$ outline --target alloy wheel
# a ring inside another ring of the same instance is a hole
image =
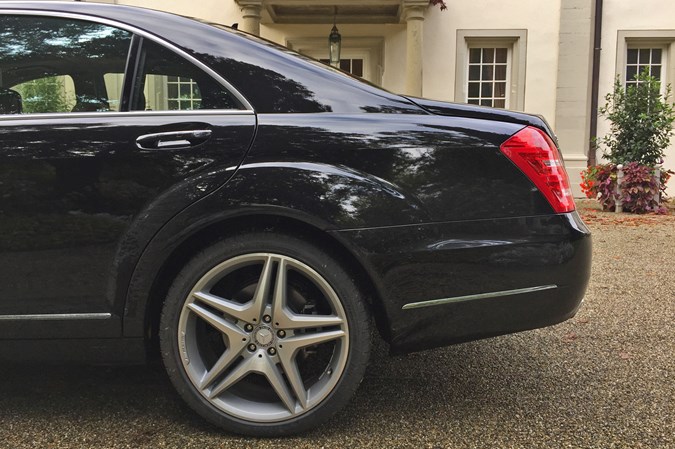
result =
[[[204,274],[196,283],[185,300],[178,322],[178,346],[182,365],[191,383],[210,404],[229,415],[240,419],[262,423],[284,421],[305,413],[324,401],[335,388],[345,368],[349,351],[349,331],[344,309],[339,297],[327,281],[311,267],[291,257],[272,253],[253,253],[234,257],[219,264]]]

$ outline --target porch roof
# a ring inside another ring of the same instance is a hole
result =
[[[404,0],[262,0],[262,6],[261,23],[298,24],[330,24],[336,19],[339,24],[346,24],[401,23]]]

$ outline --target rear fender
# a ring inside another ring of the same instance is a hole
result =
[[[147,305],[156,281],[171,284],[172,279],[158,279],[164,265],[186,241],[197,238],[198,245],[191,250],[197,251],[209,243],[200,241],[199,234],[213,236],[208,230],[217,227],[228,230],[220,237],[226,237],[227,232],[237,232],[226,224],[236,222],[237,226],[255,225],[256,217],[281,217],[303,223],[324,232],[337,229],[361,228],[370,223],[412,222],[419,223],[429,220],[423,208],[415,198],[385,180],[341,166],[313,163],[266,162],[243,165],[226,185],[180,212],[163,227],[147,246],[134,270],[127,294],[124,313],[123,330],[125,336],[141,336],[145,334]],[[365,267],[372,280],[372,271]]]

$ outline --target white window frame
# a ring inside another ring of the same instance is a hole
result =
[[[627,86],[628,81],[625,77],[625,72],[628,66],[627,58],[627,54],[629,49],[637,49],[642,50],[646,49],[650,50],[657,49],[661,49],[662,51],[661,64],[660,62],[661,69],[660,82],[661,80],[660,89],[662,94],[666,93],[665,92],[665,87],[667,83],[663,82],[665,76],[668,69],[668,46],[662,45],[651,45],[647,43],[643,44],[635,45],[637,44],[628,43],[626,46],[626,62],[624,66],[624,76],[621,80],[623,85]],[[637,65],[645,65],[639,63],[639,60]],[[649,66],[652,67],[651,60]]]
[[[457,33],[457,40],[455,86],[455,102],[466,102],[468,97],[469,48],[490,48],[499,47],[508,49],[507,62],[507,78],[506,109],[523,110],[525,97],[527,30],[512,29],[508,30],[473,30],[459,29]]]
[[[660,48],[664,51],[662,52],[661,89],[663,94],[665,91],[665,87],[675,81],[675,46],[675,30],[618,30],[616,63],[615,72],[624,86],[626,79],[627,55],[628,49],[641,48]]]
[[[511,89],[508,87],[511,86],[512,51],[512,45],[505,45],[504,43],[497,41],[492,42],[486,41],[479,44],[477,43],[470,43],[468,49],[470,55],[471,49],[502,48],[506,48],[507,52],[506,67],[506,87],[504,101],[505,99],[505,109],[509,109],[511,94]],[[472,64],[467,59],[466,70],[466,88],[465,86],[466,94],[462,102],[469,103],[468,83],[472,81],[469,78],[469,72]],[[498,99],[494,95],[494,89],[491,98],[493,102]],[[481,73],[484,65],[481,59],[479,66],[481,68]],[[493,86],[495,81],[493,72]],[[480,92],[479,97],[482,97],[482,92]],[[494,61],[491,65],[494,67]],[[482,91],[482,84],[480,88]]]

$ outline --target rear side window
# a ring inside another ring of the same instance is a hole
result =
[[[167,111],[215,109],[235,110],[244,109],[243,105],[227,90],[209,75],[195,65],[168,49],[144,38],[138,67],[133,98],[131,105],[131,110],[144,110]]]
[[[132,36],[130,32],[106,25],[79,20],[36,16],[0,16],[0,114],[91,112],[119,111],[124,71]]]

